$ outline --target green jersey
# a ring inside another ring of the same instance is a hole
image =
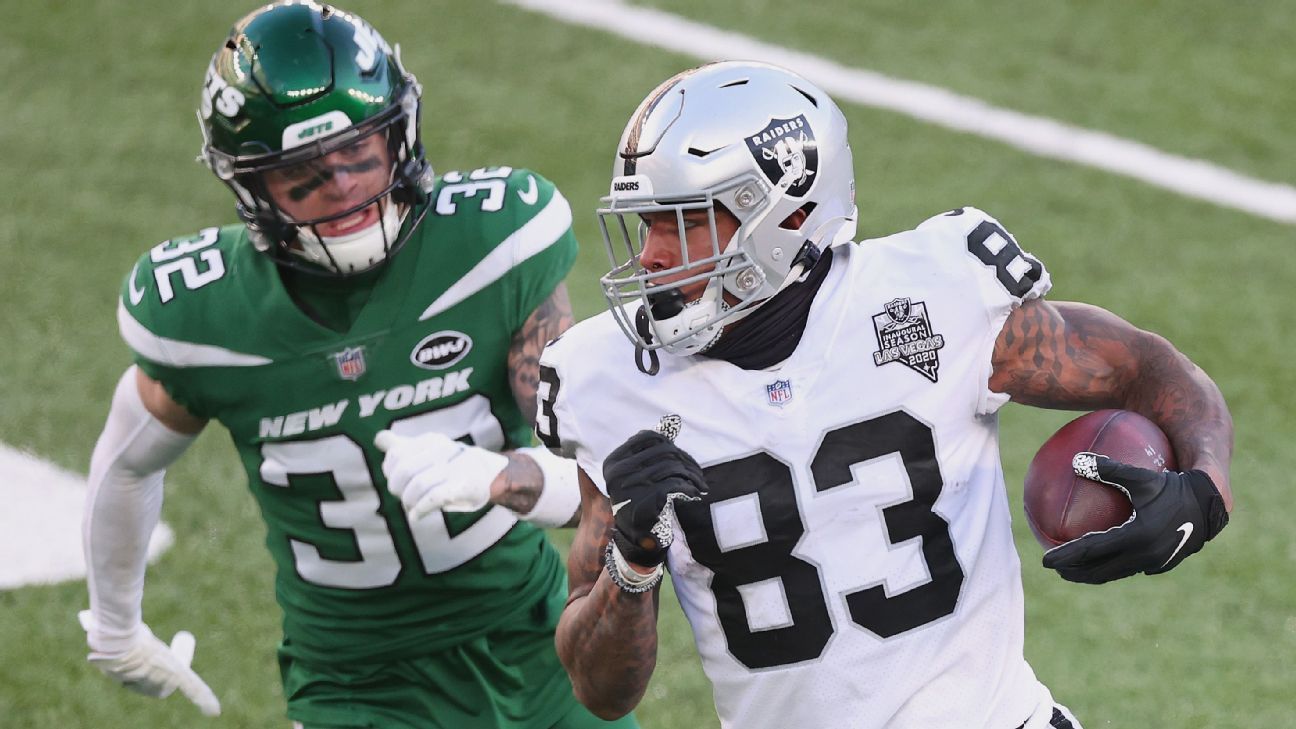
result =
[[[373,436],[384,428],[408,435],[433,431],[493,450],[530,444],[531,430],[508,385],[507,354],[513,333],[567,275],[576,253],[569,205],[549,182],[531,171],[493,168],[445,175],[438,183],[431,210],[404,248],[374,274],[371,292],[344,333],[321,325],[293,302],[273,261],[255,250],[242,226],[206,229],[194,236],[166,241],[141,258],[124,286],[118,321],[139,366],[196,416],[220,420],[232,437],[267,526],[267,545],[277,565],[276,596],[284,612],[284,651],[307,661],[392,661],[432,652],[481,636],[533,606],[520,595],[546,595],[562,585],[561,563],[541,531],[499,505],[468,514],[437,513],[411,524],[386,486]]]

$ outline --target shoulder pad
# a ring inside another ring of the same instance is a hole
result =
[[[194,234],[169,239],[153,247],[137,261],[122,290],[122,302],[133,310],[155,311],[170,307],[184,305],[174,303],[186,299],[185,292],[199,290],[224,278],[228,271],[232,252],[244,226],[237,225],[223,228],[211,227]]]
[[[547,344],[539,359],[540,382],[536,434],[547,447],[567,457],[575,457],[580,447],[578,408],[572,409],[571,402],[574,397],[598,397],[590,391],[590,380],[616,367],[609,358],[607,343],[607,335],[615,333],[622,342],[628,341],[617,333],[610,314],[606,312],[576,323],[565,332]],[[628,352],[620,364],[627,367],[630,363]]]
[[[973,207],[963,207],[930,218],[919,225],[918,230],[935,235],[942,243],[948,240],[950,245],[962,251],[977,270],[988,275],[992,274],[1001,289],[1017,301],[1043,296],[1051,286],[1049,274],[1038,259],[1023,250],[1015,238],[992,215]]]
[[[244,228],[241,224],[220,228],[206,228],[193,235],[172,238],[153,247],[137,261],[123,285],[118,311],[118,320],[123,338],[139,355],[163,364],[187,366],[206,362],[209,358],[195,350],[217,350],[205,338],[221,331],[215,310],[237,298],[229,294],[236,255],[247,252],[242,242]],[[248,356],[230,352],[236,360]],[[222,362],[227,358],[218,354],[215,361]]]
[[[998,225],[997,220],[982,210],[969,206],[963,206],[930,217],[918,226],[918,230],[948,231],[962,236],[984,221],[990,221]]]
[[[452,171],[445,173],[439,180],[435,190],[434,212],[438,215],[453,215],[465,212],[493,213],[512,207],[518,217],[525,219],[546,206],[555,193],[555,187],[549,180],[531,170],[501,166],[479,168],[468,172]],[[526,208],[535,208],[531,213],[524,212]]]

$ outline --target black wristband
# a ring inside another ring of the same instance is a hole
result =
[[[1224,504],[1221,494],[1209,476],[1202,470],[1191,470],[1183,473],[1193,491],[1205,520],[1206,536],[1206,541],[1213,539],[1227,524],[1229,520],[1229,514]]]

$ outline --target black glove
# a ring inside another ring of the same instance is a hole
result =
[[[1207,474],[1199,470],[1183,472],[1168,471],[1158,472],[1121,463],[1101,455],[1080,453],[1073,464],[1077,475],[1119,488],[1130,497],[1135,511],[1131,519],[1119,527],[1085,535],[1049,550],[1044,555],[1043,566],[1057,570],[1068,581],[1098,584],[1143,572],[1150,575],[1169,571],[1219,533],[1228,522],[1228,515],[1218,489]]]
[[[630,562],[643,567],[652,567],[662,563],[673,536],[670,523],[675,499],[700,500],[706,488],[702,469],[692,457],[659,432],[641,430],[607,456],[603,465],[603,473],[614,518],[612,538],[623,557]]]

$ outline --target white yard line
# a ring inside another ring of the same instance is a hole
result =
[[[52,583],[84,578],[86,573],[81,544],[81,527],[86,487],[85,479],[28,453],[19,451],[0,442],[0,537],[0,590],[34,584]],[[173,540],[172,531],[164,524],[159,524],[152,537],[149,547],[150,560],[154,559],[169,547]],[[72,625],[78,605],[68,606],[67,622]]]
[[[850,102],[893,111],[940,126],[993,139],[1033,154],[1089,166],[1132,178],[1184,195],[1283,223],[1296,224],[1296,187],[1255,179],[1203,160],[1174,155],[1141,143],[1049,119],[995,107],[980,100],[934,86],[898,79],[863,69],[851,68],[813,54],[795,51],[653,9],[629,6],[613,0],[500,0],[565,22],[606,31],[640,44],[654,46],[705,61],[724,59],[760,60],[784,66],[806,76],[842,102]]]

